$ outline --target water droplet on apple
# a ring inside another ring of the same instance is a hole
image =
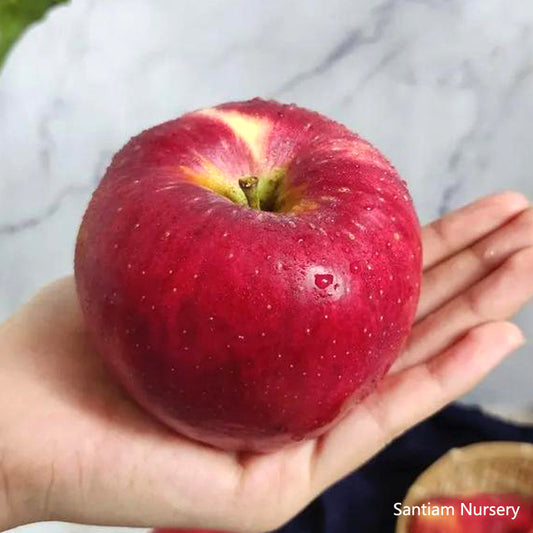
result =
[[[314,277],[315,281],[315,285],[320,289],[325,289],[330,286],[333,282],[334,278],[332,274],[316,274]]]
[[[350,271],[353,273],[357,273],[359,271],[359,267],[355,262],[350,264]]]

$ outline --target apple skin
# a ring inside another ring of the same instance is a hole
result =
[[[132,139],[114,156],[84,215],[76,246],[75,274],[79,299],[95,346],[121,384],[141,406],[181,434],[226,449],[266,451],[323,433],[353,405],[372,391],[397,357],[410,331],[418,300],[421,277],[420,226],[405,184],[388,161],[364,139],[324,116],[296,106],[257,99],[196,111],[147,130]],[[281,176],[272,212],[249,208],[238,182],[244,176]]]

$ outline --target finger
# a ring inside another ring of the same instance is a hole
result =
[[[431,361],[387,378],[375,393],[354,409],[345,419],[318,442],[312,474],[317,493],[347,474],[367,460],[394,438],[471,389],[475,385],[509,353],[523,343],[523,337],[518,327],[506,322],[492,322],[472,330],[459,342]]]
[[[493,231],[528,207],[529,201],[522,194],[510,191],[491,195],[483,198],[425,226],[422,230],[423,254],[423,260],[424,270],[431,267],[470,245]]]
[[[412,331],[407,344],[401,356],[393,366],[391,374],[427,360],[445,349],[472,328],[486,322],[506,319],[514,315],[533,295],[533,248],[529,247],[511,256],[494,272],[416,324]]]
[[[421,295],[417,311],[417,321],[422,319],[449,300],[473,285],[504,262],[509,256],[518,251],[533,245],[533,207],[523,211],[503,226],[476,243],[453,256],[447,260],[438,264],[424,273]]]

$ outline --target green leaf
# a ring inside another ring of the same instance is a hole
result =
[[[0,66],[1,66],[9,49],[17,39],[30,24],[42,18],[47,10],[53,6],[69,0],[0,0]]]

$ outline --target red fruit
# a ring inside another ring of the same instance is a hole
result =
[[[420,228],[407,189],[392,166],[374,147],[341,125],[303,108],[256,99],[193,112],[145,131],[130,141],[114,158],[89,205],[78,236],[75,269],[79,297],[94,343],[122,384],[141,405],[171,427],[190,437],[228,449],[266,450],[324,432],[351,405],[369,393],[395,360],[409,332],[418,300],[421,272]]]
[[[409,533],[533,533],[533,500],[522,496],[509,494],[477,494],[466,497],[440,497],[432,499],[428,504],[435,514],[421,514],[415,515],[409,529]]]

